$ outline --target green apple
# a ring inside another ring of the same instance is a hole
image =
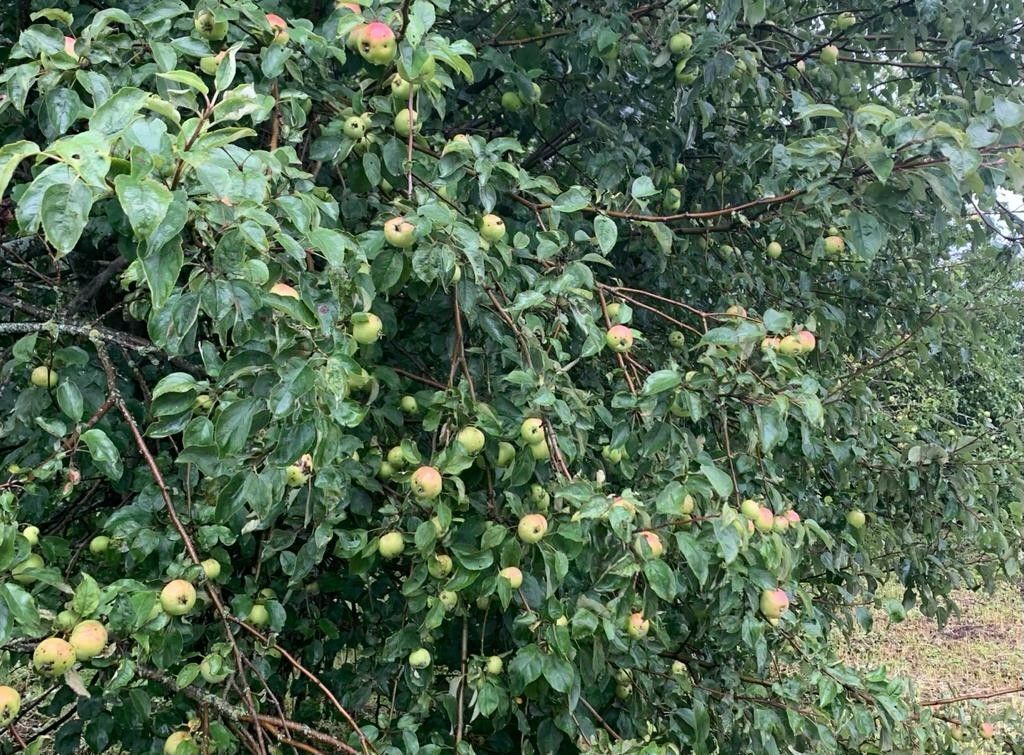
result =
[[[506,234],[506,228],[502,218],[494,214],[487,214],[481,220],[479,228],[479,232],[482,238],[491,243],[494,243],[502,239]]]
[[[383,461],[377,471],[377,476],[383,480],[390,480],[394,475],[396,471],[395,467],[389,461]]]
[[[194,20],[194,28],[198,36],[210,41],[220,41],[226,37],[228,30],[228,25],[227,21],[216,21],[213,13],[208,10],[203,10],[195,15]]]
[[[265,626],[269,623],[270,617],[269,612],[265,605],[261,603],[255,603],[250,610],[247,621],[254,626],[259,627]]]
[[[682,331],[674,330],[670,332],[668,340],[671,347],[677,350],[682,350],[685,346],[685,336]]]
[[[304,485],[308,480],[308,475],[302,467],[296,464],[291,464],[286,469],[286,484],[291,487],[298,487]]]
[[[163,611],[172,616],[181,616],[189,613],[195,604],[197,595],[194,586],[185,580],[178,579],[172,581],[165,585],[160,594],[160,603]]]
[[[507,580],[510,586],[514,591],[521,587],[523,580],[523,575],[520,569],[514,566],[509,566],[500,570],[499,575],[503,579]]]
[[[678,61],[674,69],[674,75],[677,83],[685,86],[693,83],[698,78],[700,71],[699,67],[695,65],[691,67],[689,66],[690,60],[685,58]]]
[[[110,543],[110,538],[102,534],[91,539],[88,547],[91,554],[96,555],[100,555],[104,553],[108,550]]]
[[[826,65],[833,65],[837,62],[839,54],[839,50],[837,46],[833,45],[828,45],[821,50],[820,57],[821,62]]]
[[[920,64],[924,63],[926,58],[925,54],[922,50],[918,49],[911,52],[908,56],[908,62],[915,64]]]
[[[8,686],[0,686],[0,730],[5,729],[12,724],[19,714],[21,707],[21,696],[16,690]]]
[[[538,461],[542,461],[548,459],[550,456],[550,449],[546,441],[544,440],[537,443],[529,444],[528,448],[533,458]]]
[[[752,521],[757,519],[761,507],[759,503],[752,499],[746,499],[741,502],[740,510],[743,516]]]
[[[639,612],[634,612],[627,618],[627,632],[632,639],[642,639],[648,634],[650,626],[649,620],[644,618],[643,614]]]
[[[200,674],[207,683],[214,684],[224,681],[229,676],[229,670],[223,657],[216,654],[206,655],[200,664]]]
[[[528,444],[533,444],[544,440],[544,433],[543,420],[540,418],[528,418],[522,422],[520,429],[520,435],[524,442]]]
[[[408,664],[414,669],[421,670],[426,668],[430,665],[432,660],[430,652],[426,649],[422,647],[410,653],[408,657]]]
[[[405,546],[404,539],[402,533],[395,531],[384,534],[380,539],[378,545],[378,550],[381,556],[387,559],[395,558],[403,553]]]
[[[614,325],[606,332],[605,341],[607,346],[613,351],[617,353],[625,353],[629,351],[633,345],[634,337],[630,328],[624,325]]]
[[[429,466],[420,466],[413,474],[411,478],[411,485],[414,496],[422,500],[430,500],[435,498],[441,493],[443,482],[440,472],[436,468]]]
[[[617,684],[615,691],[616,697],[621,700],[627,700],[632,694],[632,684]]]
[[[606,308],[608,319],[614,322],[617,322],[621,309],[621,303],[616,301],[608,304]]]
[[[485,438],[484,433],[474,426],[468,426],[459,431],[456,438],[457,442],[471,455],[476,455],[482,450],[485,444]]]
[[[538,510],[543,511],[547,510],[550,502],[550,495],[543,485],[535,483],[531,485],[529,496],[529,500]]]
[[[732,317],[743,318],[747,318],[747,310],[743,307],[734,303],[725,310],[725,314]]]
[[[26,585],[34,582],[35,578],[24,573],[31,570],[44,568],[45,564],[41,556],[35,553],[30,553],[24,560],[11,569],[12,579],[19,584]]]
[[[414,414],[418,412],[418,403],[415,397],[410,395],[404,395],[400,400],[400,407],[401,411],[407,414]]]
[[[221,564],[217,559],[209,558],[202,561],[200,565],[204,571],[205,577],[209,580],[215,580],[221,575]]]
[[[399,445],[391,448],[388,452],[386,458],[387,461],[393,468],[398,469],[403,468],[406,464],[402,447]]]
[[[531,544],[536,544],[544,537],[547,531],[548,525],[547,519],[542,514],[529,514],[522,517],[518,525],[517,532],[519,537],[524,543]]]
[[[688,34],[684,32],[678,32],[671,37],[669,41],[669,48],[672,53],[676,55],[682,54],[687,52],[691,49],[693,42],[692,37]]]
[[[30,380],[32,384],[38,387],[52,388],[56,386],[58,382],[58,373],[47,366],[41,365],[33,369],[30,376]]]
[[[382,322],[378,316],[372,313],[365,313],[358,319],[353,315],[351,332],[354,339],[357,343],[365,345],[371,344],[377,341],[381,334],[383,327]]]
[[[490,675],[495,676],[501,673],[503,669],[503,662],[501,657],[497,656],[490,656],[487,660],[485,666],[486,673]]]
[[[49,637],[38,644],[33,653],[33,669],[42,676],[53,677],[61,676],[73,666],[77,659],[75,649],[69,642],[57,637]]]
[[[516,453],[515,448],[512,444],[501,440],[498,445],[498,454],[496,466],[502,468],[507,467],[514,461]]]
[[[32,548],[38,545],[40,532],[39,528],[34,525],[29,525],[24,528],[21,534],[29,543]]]
[[[215,56],[204,56],[200,58],[200,69],[208,75],[213,76],[217,73],[221,60],[225,57],[226,51],[222,51]]]
[[[505,91],[501,97],[501,106],[506,110],[512,112],[516,112],[522,109],[523,105],[522,99],[518,93],[514,91]]]
[[[856,23],[856,16],[851,12],[842,12],[836,18],[834,24],[835,28],[840,31],[848,29]]]
[[[777,259],[781,256],[782,250],[781,244],[776,241],[771,241],[766,248],[766,253],[769,258],[773,259]]]
[[[401,75],[396,73],[390,78],[390,86],[391,96],[396,100],[402,102],[407,102],[411,92],[415,91],[412,83],[404,79]]]
[[[394,116],[393,126],[396,133],[401,137],[405,138],[409,136],[412,131],[418,128],[417,117],[416,111],[408,108],[403,108]]]
[[[191,735],[186,731],[179,731],[171,734],[165,741],[163,749],[163,755],[177,755],[179,749],[182,744],[186,742],[193,742]]]
[[[851,509],[846,515],[846,521],[853,529],[862,529],[866,523],[866,516],[863,511],[856,509]]]
[[[438,599],[446,610],[450,610],[456,606],[458,602],[458,595],[454,591],[448,590],[443,590],[438,595]]]
[[[395,57],[397,49],[396,39],[393,30],[385,24],[378,21],[368,23],[362,31],[358,40],[358,49],[361,56],[369,63],[381,66],[389,64]]]
[[[431,576],[437,579],[442,579],[448,576],[453,571],[453,562],[450,556],[443,554],[435,554],[429,561],[427,566],[428,572]]]
[[[87,620],[81,622],[74,627],[69,638],[69,644],[74,648],[77,660],[88,660],[100,654],[107,645],[108,637],[107,629],[101,622],[94,620]]]
[[[401,58],[398,61],[398,71],[401,76],[412,82],[427,82],[433,79],[436,72],[436,60],[432,55],[428,55],[423,59],[415,76],[411,75],[411,71],[407,68]]]
[[[686,668],[683,662],[679,660],[677,660],[672,663],[671,668],[671,673],[676,676],[682,675],[686,673]]]
[[[387,221],[384,225],[384,235],[387,242],[396,247],[401,248],[410,248],[415,242],[415,226],[411,223],[407,221],[401,216],[397,216]]]
[[[362,138],[366,132],[366,123],[359,116],[351,116],[344,121],[342,130],[345,136],[354,140]]]
[[[680,209],[682,197],[681,193],[677,188],[671,187],[665,191],[662,200],[662,209],[668,212],[675,212]]]
[[[60,631],[70,631],[78,622],[78,615],[69,610],[61,610],[56,616],[53,623],[54,628]]]

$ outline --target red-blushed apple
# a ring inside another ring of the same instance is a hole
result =
[[[101,622],[94,620],[85,620],[75,626],[70,635],[69,642],[75,650],[77,660],[88,660],[100,654],[106,646],[108,639],[108,634],[106,628]]]
[[[772,530],[777,533],[783,533],[789,530],[790,523],[789,519],[782,515],[778,515],[773,517],[773,523]]]
[[[21,533],[24,538],[28,541],[30,547],[34,547],[38,545],[40,532],[39,528],[34,525],[29,525],[24,528]]]
[[[857,509],[853,509],[847,512],[846,519],[847,523],[854,529],[862,529],[866,523],[866,516],[863,511]]]
[[[392,531],[381,536],[378,545],[378,551],[383,558],[390,559],[398,557],[404,550],[405,546],[403,534],[396,531]]]
[[[770,336],[762,339],[760,349],[765,352],[777,350],[781,344],[781,338]]]
[[[160,594],[160,603],[163,611],[172,616],[182,616],[190,612],[195,604],[197,595],[194,586],[186,580],[176,579],[166,584]]]
[[[515,448],[512,444],[504,441],[500,441],[498,447],[498,454],[496,464],[496,466],[502,468],[507,467],[514,461],[516,453]]]
[[[338,9],[347,9],[356,14],[362,14],[362,7],[358,3],[348,2],[343,2],[340,0],[335,0],[335,7]]]
[[[393,246],[400,248],[410,248],[415,242],[415,226],[400,215],[385,222],[384,227],[384,235],[387,242]]]
[[[499,575],[503,579],[507,580],[510,586],[514,590],[519,589],[523,581],[523,576],[522,571],[517,567],[511,565],[500,570]]]
[[[989,722],[982,722],[979,728],[979,734],[982,739],[989,740],[994,738],[995,734],[995,728],[993,724]]]
[[[430,500],[435,498],[441,493],[443,481],[441,474],[436,468],[429,466],[420,466],[413,474],[411,478],[411,485],[414,496],[422,500]]]
[[[397,48],[395,35],[392,29],[382,22],[375,21],[368,24],[362,32],[358,41],[358,49],[362,57],[368,62],[374,65],[387,65],[394,59]]]
[[[631,518],[637,513],[637,507],[633,502],[621,496],[613,498],[609,509],[616,509],[616,508],[624,510]]]
[[[33,654],[33,667],[40,675],[48,677],[56,677],[62,675],[73,666],[77,659],[74,647],[65,640],[55,637],[49,637],[40,642],[36,647]]]
[[[487,214],[481,220],[479,230],[480,235],[488,242],[494,243],[502,239],[506,234],[506,229],[505,224],[502,218],[493,214]]]
[[[52,388],[56,386],[58,382],[58,373],[47,366],[41,365],[33,369],[30,376],[30,382],[37,387]]]
[[[644,558],[652,557],[659,558],[664,554],[664,547],[660,538],[656,533],[649,531],[640,531],[637,536],[634,543],[634,550],[639,557]],[[645,550],[645,545],[649,551]]]
[[[265,18],[274,32],[274,44],[283,45],[289,41],[288,25],[284,18],[274,13],[268,13]]]
[[[64,50],[69,56],[76,57],[75,46],[76,42],[76,38],[72,36],[64,36]]]
[[[350,30],[346,42],[346,48],[353,50],[359,50],[362,37],[369,25],[365,23],[359,23]]]
[[[301,298],[298,292],[294,287],[282,282],[278,282],[270,288],[269,293],[282,297],[293,298],[297,300]]]
[[[503,669],[503,661],[501,657],[494,655],[496,656],[490,656],[487,660],[485,666],[486,673],[492,676],[495,676],[501,673]]]
[[[782,246],[776,241],[770,241],[766,248],[766,253],[769,258],[774,259],[778,259],[782,253]]]
[[[627,632],[632,639],[642,639],[648,634],[650,626],[649,620],[644,618],[643,614],[639,612],[634,612],[628,617],[627,624]]]
[[[528,444],[534,444],[544,440],[544,433],[543,420],[539,418],[528,418],[523,421],[520,428],[520,435],[524,442]]]
[[[408,663],[413,669],[420,670],[427,668],[431,663],[432,660],[430,652],[426,649],[422,647],[411,652],[408,657]]]
[[[417,112],[408,108],[403,108],[394,116],[393,123],[393,127],[395,131],[400,137],[405,138],[409,136],[411,132],[417,129],[418,123]]]
[[[217,559],[209,558],[202,561],[200,565],[202,567],[205,577],[209,580],[215,580],[221,575],[221,564]]]
[[[761,594],[759,606],[762,614],[773,624],[777,624],[781,617],[789,608],[789,598],[785,591],[781,589],[764,589]]]
[[[517,533],[521,541],[528,544],[535,544],[542,540],[547,531],[548,525],[547,519],[542,514],[529,514],[522,517],[519,522],[517,529]]]
[[[446,554],[435,554],[430,560],[427,567],[429,575],[437,579],[442,579],[448,576],[453,571],[453,562],[450,556]]]
[[[828,254],[834,255],[842,253],[845,247],[845,241],[840,235],[830,235],[825,238],[823,243],[824,251]]]
[[[791,525],[795,525],[800,523],[801,519],[800,515],[793,509],[789,509],[783,514],[789,521]]]
[[[746,499],[741,502],[740,510],[743,516],[752,521],[757,519],[761,506],[756,500],[750,499]]]
[[[171,734],[165,741],[163,749],[163,755],[176,755],[181,745],[185,742],[193,742],[192,738],[188,731],[179,731]]]
[[[0,730],[6,729],[17,717],[21,708],[21,697],[17,690],[8,686],[0,686]]]
[[[758,511],[757,517],[754,521],[755,526],[760,532],[765,533],[770,532],[772,529],[774,521],[774,515],[770,508],[761,506]]]
[[[383,324],[379,317],[372,313],[362,313],[362,315],[358,320],[353,316],[351,331],[354,340],[359,344],[366,345],[376,342],[379,338],[383,329]]]
[[[614,325],[606,331],[605,341],[608,348],[617,353],[626,353],[631,349],[634,339],[632,331],[628,326],[622,325]]]
[[[806,354],[812,352],[816,346],[816,337],[811,331],[805,330],[801,330],[795,335],[800,345],[800,354]]]
[[[743,307],[737,304],[732,304],[725,310],[725,314],[729,316],[743,319],[747,317],[747,310]]]
[[[484,433],[474,426],[467,426],[459,431],[456,438],[457,442],[471,455],[476,455],[482,450],[485,444],[485,438]]]

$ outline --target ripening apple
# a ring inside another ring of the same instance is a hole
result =
[[[804,354],[809,353],[815,349],[816,345],[816,337],[811,331],[805,330],[801,330],[795,335],[800,345],[800,353]]]
[[[34,525],[29,525],[24,528],[21,534],[29,543],[32,548],[38,545],[40,532],[39,528]]]
[[[429,466],[420,466],[413,474],[411,480],[411,485],[414,496],[423,500],[430,500],[436,498],[441,492],[443,480],[441,474],[436,468]]]
[[[163,749],[163,755],[176,755],[182,743],[193,741],[191,735],[186,731],[179,731],[171,734],[165,741]]]
[[[224,39],[228,31],[228,25],[227,21],[216,21],[213,13],[208,10],[205,10],[198,13],[194,18],[194,28],[198,36],[210,41],[218,41]]]
[[[104,553],[108,550],[110,543],[110,538],[104,535],[100,535],[91,539],[88,547],[91,554],[96,555],[100,555]]]
[[[550,456],[550,449],[546,441],[542,440],[541,442],[529,444],[528,448],[534,460],[539,461],[547,460]]]
[[[345,136],[354,140],[362,138],[366,132],[366,124],[364,120],[357,116],[351,116],[344,121],[342,129]]]
[[[761,350],[765,352],[778,350],[778,349],[781,344],[781,338],[770,336],[763,339],[760,346]]]
[[[633,334],[630,328],[624,325],[614,325],[606,332],[605,341],[607,346],[613,351],[617,353],[625,353],[629,351],[633,344]]]
[[[637,513],[637,507],[633,502],[623,497],[619,496],[614,498],[611,504],[610,508],[614,508],[621,509],[627,512],[631,518]]]
[[[643,639],[648,633],[650,626],[649,620],[644,618],[643,614],[639,612],[634,612],[627,618],[627,632],[632,639]]]
[[[58,373],[43,364],[33,369],[30,376],[31,383],[37,387],[52,388],[56,386],[58,382]]]
[[[387,242],[396,247],[401,248],[409,248],[415,243],[415,226],[407,221],[401,216],[397,216],[387,221],[384,225],[384,235]]]
[[[678,55],[687,52],[691,49],[693,41],[691,36],[684,32],[678,32],[671,37],[669,41],[669,48],[672,53]]]
[[[824,250],[827,254],[831,254],[833,255],[842,253],[845,246],[845,241],[841,236],[833,234],[826,237],[823,242]]]
[[[507,580],[510,586],[514,591],[521,587],[523,580],[523,575],[520,569],[514,566],[509,566],[500,570],[499,575],[503,579]]]
[[[415,110],[411,110],[408,108],[403,108],[394,116],[393,125],[395,131],[399,136],[404,138],[409,136],[411,132],[417,128],[418,124],[417,114]]]
[[[866,515],[859,509],[852,509],[846,513],[846,522],[854,529],[862,529],[866,523]]]
[[[383,328],[382,322],[378,316],[372,313],[364,313],[365,317],[361,318],[357,322],[354,317],[351,330],[353,338],[359,344],[367,345],[376,342],[379,338]]]
[[[528,444],[534,444],[544,440],[544,435],[543,420],[540,418],[528,418],[523,421],[520,428],[520,435],[524,442]]]
[[[94,620],[85,620],[75,626],[70,635],[69,642],[74,649],[77,660],[88,660],[100,654],[106,646],[108,639],[108,631],[101,622]]]
[[[200,565],[204,571],[205,577],[209,580],[215,580],[221,575],[221,564],[217,559],[209,558],[202,561]]]
[[[752,521],[757,520],[761,506],[758,502],[752,499],[746,499],[741,502],[740,510],[744,517]]]
[[[482,238],[491,243],[494,243],[502,239],[506,234],[506,229],[505,224],[502,218],[494,214],[487,214],[481,220],[479,228],[479,232]]]
[[[821,50],[820,57],[821,62],[826,65],[833,65],[837,62],[839,54],[839,50],[837,46],[833,45],[828,45]]]
[[[171,616],[181,616],[187,614],[193,607],[196,601],[196,590],[192,584],[182,579],[176,579],[165,585],[160,594],[160,604],[164,611]]]
[[[510,443],[504,441],[500,441],[498,447],[498,454],[496,466],[502,468],[507,467],[515,460],[515,447]]]
[[[17,717],[21,708],[21,696],[16,690],[8,686],[0,686],[0,730],[6,729]]]
[[[761,593],[759,606],[762,613],[770,620],[777,621],[788,610],[789,604],[789,598],[785,591],[781,589],[770,590],[765,588]]]
[[[75,49],[76,39],[75,37],[66,35],[64,38],[64,49],[65,53],[75,58],[76,54]]]
[[[427,668],[431,663],[432,658],[430,652],[426,649],[421,647],[419,649],[412,651],[408,657],[408,664],[414,669],[421,670]]]
[[[540,514],[529,514],[522,517],[518,525],[517,532],[519,537],[524,543],[531,544],[536,544],[545,536],[548,526],[547,518]]]
[[[301,297],[300,296],[297,290],[291,286],[282,282],[278,282],[270,288],[269,293],[283,297],[298,299]]]
[[[450,556],[446,554],[435,554],[430,560],[427,567],[429,575],[437,579],[442,579],[448,576],[453,571],[453,562]]]
[[[37,644],[33,654],[33,666],[36,672],[43,676],[52,677],[60,676],[70,669],[76,661],[76,655],[74,647],[65,640],[55,637],[50,637]]]
[[[387,65],[395,58],[397,46],[394,32],[390,27],[379,21],[369,23],[362,32],[358,41],[358,48],[361,56],[368,62],[375,65]]]
[[[726,315],[739,318],[747,318],[747,310],[743,307],[737,304],[732,304],[725,311]]]
[[[31,570],[44,568],[45,564],[41,556],[35,553],[30,553],[24,560],[11,569],[12,579],[20,584],[26,585],[34,582],[36,578],[24,573]]]
[[[485,667],[486,673],[490,675],[495,676],[501,673],[503,669],[503,661],[501,657],[494,655],[496,656],[491,656],[487,659]]]
[[[685,346],[685,336],[682,331],[674,330],[670,332],[668,339],[671,347],[677,350],[682,350]]]
[[[802,345],[799,339],[794,335],[787,335],[779,341],[776,350],[781,354],[785,356],[795,356],[802,354]]]
[[[989,740],[995,737],[995,728],[993,724],[989,722],[983,722],[979,728],[979,736],[983,739]]]
[[[378,545],[378,551],[382,557],[388,559],[395,558],[400,555],[404,550],[405,545],[402,533],[395,531],[384,534],[380,539]]]
[[[795,525],[800,523],[801,519],[800,515],[793,509],[789,509],[782,515],[787,519],[788,519],[791,525]]]
[[[485,444],[485,438],[484,433],[474,426],[467,426],[459,431],[456,438],[457,442],[471,455],[476,455],[482,450]]]
[[[415,397],[410,395],[404,395],[400,400],[400,408],[404,413],[411,414],[415,414],[418,410],[418,403]]]
[[[274,36],[273,43],[279,45],[284,45],[289,41],[288,24],[281,16],[273,13],[268,13],[265,18],[274,32]]]
[[[754,525],[760,532],[765,533],[770,532],[772,529],[774,521],[774,515],[770,508],[761,506],[758,511],[757,517],[754,521]]]
[[[790,523],[789,519],[782,515],[778,515],[773,518],[772,530],[777,533],[784,533],[789,529]]]
[[[511,112],[516,112],[522,109],[523,105],[522,100],[518,92],[512,91],[505,91],[501,97],[501,104],[503,108]]]
[[[438,599],[442,605],[446,610],[450,610],[456,606],[458,602],[458,596],[456,592],[449,590],[443,590],[438,595]]]
[[[639,557],[644,558],[650,557],[659,558],[664,554],[664,547],[660,538],[656,533],[649,531],[641,531],[638,534],[634,543],[634,550]],[[645,549],[645,545],[649,552],[649,556]]]
[[[781,256],[782,250],[781,244],[776,241],[770,241],[766,248],[766,253],[769,258],[773,259],[777,259]]]

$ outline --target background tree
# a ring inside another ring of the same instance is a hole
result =
[[[1020,3],[900,2],[861,10],[827,2],[451,3],[441,0],[369,5],[128,0],[104,5],[23,2],[1,22],[9,40],[0,96],[3,287],[3,482],[0,486],[0,655],[2,748],[148,752],[679,752],[950,752],[1002,733],[960,711],[919,704],[903,682],[845,667],[833,654],[834,638],[864,623],[878,585],[897,578],[905,588],[893,616],[914,605],[943,621],[954,589],[1018,575],[1021,513],[1019,221],[1004,203],[1024,182],[1019,81]]]

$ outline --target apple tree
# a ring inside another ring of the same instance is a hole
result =
[[[841,661],[836,646],[883,607],[896,620],[913,606],[943,622],[956,608],[951,592],[1019,576],[1024,449],[1021,433],[1021,226],[1014,211],[1024,184],[1019,3],[910,0],[859,7],[821,0],[526,3],[401,0],[355,3],[230,0],[19,0],[0,21],[4,64],[0,76],[0,320],[0,751],[164,753],[777,753],[970,752],[982,739],[1011,742],[1005,730],[967,709],[919,698],[911,682]],[[883,603],[878,588],[896,582],[902,599]]]

